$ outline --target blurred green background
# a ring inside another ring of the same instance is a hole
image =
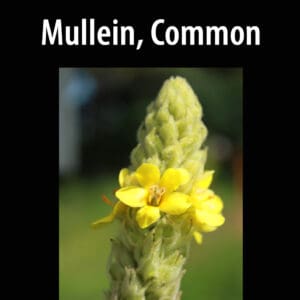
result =
[[[228,300],[242,300],[242,162],[243,158],[242,135],[242,68],[60,68],[59,73],[59,172],[60,176],[59,199],[59,290],[60,300],[104,299],[103,291],[109,287],[106,265],[110,250],[110,238],[116,235],[118,231],[117,222],[96,231],[91,229],[90,223],[95,220],[108,214],[112,209],[101,200],[102,193],[112,199],[113,190],[118,187],[117,179],[119,170],[129,164],[129,153],[136,143],[136,131],[145,114],[146,107],[156,96],[164,80],[173,75],[179,75],[186,78],[198,96],[204,110],[204,121],[210,133],[205,144],[209,147],[206,169],[216,169],[215,179],[212,188],[223,198],[226,223],[215,232],[205,234],[203,243],[200,247],[193,242],[189,260],[186,267],[187,271],[182,282],[183,299]]]

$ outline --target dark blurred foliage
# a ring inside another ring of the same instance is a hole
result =
[[[80,175],[90,175],[115,171],[129,164],[129,153],[136,144],[136,132],[138,127],[145,115],[147,105],[155,98],[164,81],[171,76],[179,75],[186,78],[199,98],[204,110],[204,121],[209,130],[209,137],[206,144],[211,145],[210,159],[223,163],[225,168],[231,165],[230,161],[236,151],[240,151],[242,143],[242,68],[103,68],[87,68],[81,70],[90,75],[97,83],[96,91],[91,99],[82,105],[80,111],[82,123],[81,128],[81,162]]]

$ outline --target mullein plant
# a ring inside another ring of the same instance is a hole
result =
[[[201,147],[207,135],[207,130],[202,120],[202,108],[196,95],[185,79],[180,77],[172,77],[165,81],[156,99],[147,108],[146,116],[139,128],[137,134],[138,144],[132,151],[130,157],[131,166],[121,169],[119,176],[119,187],[115,192],[116,202],[113,207],[111,214],[93,223],[93,228],[98,228],[116,219],[120,221],[120,232],[118,237],[111,239],[112,248],[108,266],[111,282],[110,288],[106,295],[107,299],[114,300],[173,300],[181,299],[181,280],[185,272],[184,268],[189,252],[190,245],[193,238],[198,244],[202,244],[202,233],[210,232],[215,230],[224,223],[225,219],[221,213],[223,208],[222,200],[209,188],[213,178],[214,171],[204,169],[208,149]]]

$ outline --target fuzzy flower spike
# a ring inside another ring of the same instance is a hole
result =
[[[207,130],[202,121],[202,108],[197,97],[186,80],[180,77],[172,77],[164,83],[156,99],[148,106],[145,118],[138,130],[137,136],[138,144],[131,152],[130,159],[131,165],[127,168],[122,169],[119,174],[119,182],[120,188],[116,190],[115,195],[117,201],[110,215],[93,223],[93,227],[99,227],[116,219],[120,221],[120,232],[117,238],[111,238],[112,248],[108,266],[110,278],[110,288],[106,293],[106,300],[181,300],[181,280],[185,272],[184,266],[189,253],[190,243],[193,237],[199,245],[202,241],[202,233],[212,231],[216,229],[223,224],[225,220],[221,213],[223,206],[222,200],[209,188],[213,177],[213,171],[204,171],[207,151],[202,145],[207,135]]]

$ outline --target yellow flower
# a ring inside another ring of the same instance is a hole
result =
[[[159,168],[156,165],[148,163],[143,163],[131,176],[126,168],[120,171],[119,180],[121,186],[129,181],[131,185],[123,187],[116,191],[116,197],[123,203],[131,207],[139,208],[136,215],[136,220],[141,228],[145,228],[154,223],[160,218],[160,212],[162,212],[173,215],[179,215],[185,212],[190,206],[189,196],[183,193],[175,192],[180,186],[185,184],[190,180],[190,175],[188,171],[182,168],[169,168],[161,176]]]
[[[193,234],[196,241],[199,245],[202,241],[202,234],[198,231],[204,232],[208,232],[216,230],[220,226],[225,222],[225,219],[221,212],[223,208],[223,203],[220,197],[214,194],[212,190],[208,189],[212,181],[213,177],[213,171],[206,171],[200,179],[196,181],[192,189],[191,195],[192,208],[192,217],[193,223],[196,229]]]

